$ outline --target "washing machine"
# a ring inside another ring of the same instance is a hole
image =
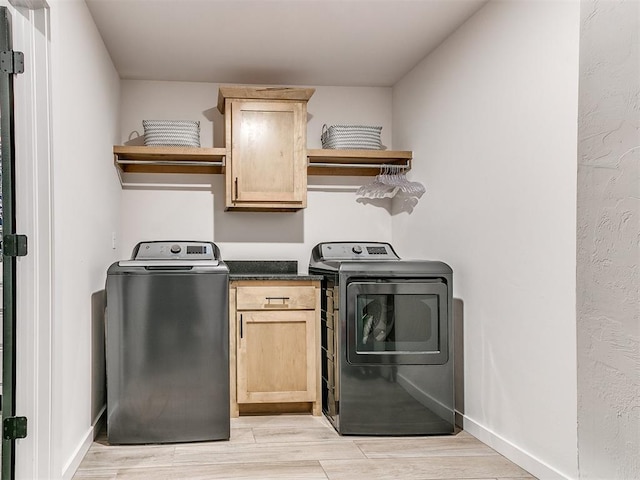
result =
[[[432,435],[453,433],[455,428],[452,306],[452,290],[453,270],[446,264],[439,261],[400,259],[389,242],[322,242],[313,248],[308,273],[322,275],[322,394],[323,412],[338,432],[347,435]]]
[[[106,286],[107,306],[105,339],[107,391],[107,436],[110,444],[170,443],[229,439],[230,431],[228,307],[229,270],[220,257],[220,251],[214,243],[193,241],[150,241],[137,244],[130,260],[116,262],[108,269]]]

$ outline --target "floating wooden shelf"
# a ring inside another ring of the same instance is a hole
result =
[[[124,173],[178,173],[201,174],[224,174],[226,148],[164,147],[134,146],[113,146],[116,167]],[[388,165],[398,165],[410,170],[413,153],[410,151],[307,149],[308,164],[307,173],[313,175],[373,176],[379,173],[381,167]]]
[[[389,165],[404,166],[407,170],[411,168],[411,162],[413,154],[411,151],[365,150],[307,149],[308,161],[308,175],[315,175],[371,176],[378,174],[381,167]]]
[[[131,146],[114,146],[113,150],[116,166],[124,173],[178,173],[201,174],[219,174],[224,173],[224,168],[226,152],[225,148],[168,147]]]

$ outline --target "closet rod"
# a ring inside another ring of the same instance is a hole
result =
[[[323,163],[309,162],[307,167],[345,168],[382,168],[386,167],[393,166],[408,168],[409,166],[408,162],[400,164],[394,163],[366,163],[368,164],[360,163]]]
[[[225,166],[224,160],[220,161],[181,161],[159,160],[123,160],[120,159],[116,160],[116,164],[127,165],[136,165],[179,166],[204,166],[202,167],[211,166]]]

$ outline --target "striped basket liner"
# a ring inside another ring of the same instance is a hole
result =
[[[347,125],[335,125],[328,127],[324,124],[321,139],[323,149],[355,149],[382,150],[382,146],[380,137],[382,128],[381,126]]]
[[[144,133],[145,137],[145,145],[150,146],[175,146],[200,147],[200,126],[199,121],[177,120],[143,120]]]

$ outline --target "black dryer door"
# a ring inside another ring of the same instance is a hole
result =
[[[449,327],[447,305],[447,285],[439,279],[428,280],[400,279],[388,279],[361,279],[352,281],[347,284],[346,293],[347,298],[346,339],[347,360],[350,364],[361,365],[366,364],[411,365],[441,365],[447,362],[449,354],[448,347]]]

